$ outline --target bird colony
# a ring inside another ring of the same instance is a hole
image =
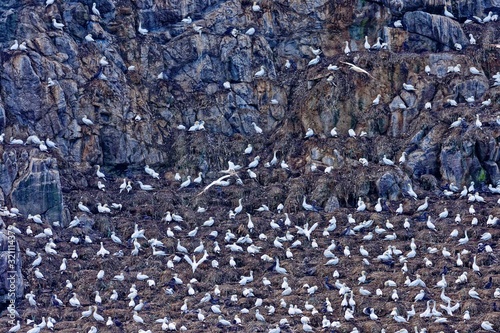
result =
[[[282,151],[267,151],[264,144],[267,132],[256,121],[251,123],[252,132],[233,160],[225,159],[226,168],[209,172],[186,173],[148,165],[134,175],[121,175],[99,165],[87,176],[91,189],[65,200],[72,218],[68,225],[49,220],[42,214],[22,214],[14,207],[3,207],[0,213],[8,231],[16,234],[22,253],[22,270],[27,292],[16,304],[16,326],[8,326],[4,317],[1,323],[3,332],[112,332],[209,331],[271,332],[441,332],[498,331],[500,327],[500,289],[499,240],[500,186],[496,184],[445,184],[435,191],[412,187],[411,180],[397,198],[366,196],[335,209],[326,209],[326,203],[315,203],[313,187],[291,198],[285,192],[282,202],[271,201],[264,179],[272,177],[288,191],[294,178],[315,183],[314,179],[332,178],[344,169],[335,167],[343,161],[343,152],[334,151],[335,165],[312,160],[301,164]],[[334,127],[326,136],[311,124],[297,140],[307,149],[316,145],[340,148],[346,143],[367,139],[368,133],[351,128],[344,132]],[[378,37],[372,46],[366,36],[363,50],[353,49],[350,42],[338,47],[345,61],[329,65],[326,71],[332,73],[349,68],[359,79],[376,80],[369,71],[356,64],[356,54],[363,52],[382,52],[391,46]],[[477,101],[473,95],[462,101],[447,99],[440,102],[448,108],[466,103],[478,112],[473,119],[458,118],[449,124],[449,133],[471,126],[478,132],[484,124],[478,113],[483,112],[490,126],[500,126],[500,120],[492,119],[492,99]],[[383,169],[403,173],[408,162],[406,152],[401,153],[397,161],[392,160],[393,152],[387,152],[377,161],[362,156],[349,166],[360,173]],[[11,138],[8,143],[1,134],[4,151],[38,147],[41,154],[58,155],[58,146],[50,139],[31,135],[27,139]],[[184,135],[206,135],[205,121],[197,119],[192,126],[180,125],[173,129]],[[326,61],[321,49],[310,45],[311,58],[305,67],[312,68]],[[209,30],[188,16],[180,22],[201,36]],[[495,24],[498,15],[491,13],[463,24]],[[401,88],[408,96],[422,88],[414,82],[404,82]],[[253,79],[265,80],[270,70],[259,63]],[[16,41],[8,51],[26,53],[26,43]],[[78,123],[91,129],[98,125],[84,115]],[[263,15],[258,1],[246,5],[256,15]],[[460,63],[447,68],[450,76],[462,72]],[[52,28],[64,32],[65,25],[53,17]],[[99,6],[94,3],[89,9],[97,20],[100,16]],[[379,93],[371,103],[376,106],[388,100]],[[466,75],[485,75],[479,69],[470,66]],[[419,75],[436,75],[432,67],[426,66]],[[139,21],[138,31],[143,37],[151,34]],[[259,26],[242,32],[249,37],[258,34]],[[100,69],[111,65],[103,55],[99,60]],[[494,87],[500,85],[498,73],[492,77]],[[327,81],[335,86],[335,76],[329,73]],[[283,68],[290,69],[293,63],[286,58]],[[58,5],[54,0],[46,0],[46,7]],[[402,99],[397,107],[404,110],[408,107]],[[85,42],[94,43],[93,35],[86,35]],[[232,90],[231,82],[223,82],[224,89]],[[474,46],[476,39],[471,33],[469,43]],[[454,17],[445,7],[443,16]],[[427,102],[424,109],[430,110],[435,107]],[[162,71],[157,79],[168,80]],[[399,20],[393,26],[405,29]],[[97,78],[107,80],[101,70]],[[457,44],[454,53],[466,46]],[[57,83],[48,78],[49,88]],[[280,101],[272,99],[271,104],[278,105]]]

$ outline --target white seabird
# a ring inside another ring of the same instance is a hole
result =
[[[65,26],[64,24],[60,23],[57,22],[55,18],[53,18],[52,21],[53,27],[62,31]]]
[[[99,11],[96,7],[96,3],[94,2],[92,6],[92,10],[93,14],[100,17],[101,15]]]
[[[258,126],[257,126],[255,122],[252,122],[251,124],[254,128],[255,132],[258,134],[262,134],[263,132],[263,130]]]

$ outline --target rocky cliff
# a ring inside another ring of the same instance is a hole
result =
[[[379,197],[386,203],[382,214],[358,216],[385,224],[401,201],[413,211],[412,189],[421,198],[428,196],[438,205],[444,205],[443,192],[475,183],[477,190],[492,195],[486,186],[500,182],[498,163],[500,156],[500,57],[499,1],[382,1],[234,0],[155,1],[89,0],[74,1],[8,0],[0,3],[0,131],[4,142],[0,148],[0,183],[3,206],[17,207],[18,212],[3,211],[6,222],[21,227],[20,247],[43,250],[46,240],[25,236],[28,215],[39,216],[45,226],[33,225],[36,233],[48,226],[56,231],[50,237],[62,246],[56,264],[44,262],[45,270],[57,272],[60,259],[72,255],[70,237],[89,237],[96,245],[114,231],[126,238],[133,233],[134,222],[150,223],[159,230],[158,238],[165,238],[165,211],[180,211],[186,221],[181,227],[193,229],[199,221],[195,207],[208,205],[210,214],[223,221],[219,234],[239,226],[226,215],[244,197],[248,214],[264,204],[274,208],[283,202],[285,212],[296,215],[295,225],[319,223],[322,230],[334,214],[339,217],[355,210],[360,196],[373,207]],[[171,279],[163,262],[154,258],[138,264],[136,257],[125,258],[120,265],[109,260],[93,262],[97,249],[78,245],[88,261],[73,267],[71,281],[85,278],[85,274],[105,268],[135,272],[154,265],[162,287]],[[228,168],[228,160],[246,167],[259,155],[255,178],[248,171],[238,172],[244,186],[237,185],[233,175],[227,188],[215,185],[199,196],[203,188],[223,175],[218,172]],[[22,271],[32,292],[42,299],[50,292],[62,294],[65,277],[40,284],[29,270]],[[219,284],[231,283],[258,264],[240,257],[240,273],[211,276]],[[78,294],[110,289],[104,282],[87,281]],[[70,323],[79,318],[73,312],[58,309],[49,315]],[[180,189],[175,173],[185,179],[201,174],[202,182]],[[124,207],[110,215],[99,213],[100,203],[121,203]],[[320,214],[303,212],[303,195],[324,211]],[[267,220],[283,218],[266,212],[258,231],[266,234]],[[125,305],[112,315],[124,322],[131,318]],[[494,216],[497,210],[493,197],[481,214]],[[138,180],[152,184],[155,191],[139,191]],[[151,304],[150,319],[160,316],[160,304]],[[494,275],[494,260],[488,256],[481,261]],[[144,174],[145,164],[159,172],[155,179]],[[91,211],[81,218],[78,202],[88,205]],[[77,214],[82,221],[80,227],[66,229]],[[174,256],[176,243],[167,237],[168,254]],[[416,235],[398,228],[406,243]],[[466,208],[466,201],[454,202],[456,213]],[[122,182],[131,182],[133,191],[119,190]],[[449,233],[430,238],[444,244]],[[312,258],[310,251],[295,255],[306,261]],[[206,329],[218,323],[213,315],[213,323],[188,329]],[[40,316],[38,310],[28,308],[24,315]],[[267,301],[279,296],[269,293],[262,297]],[[247,155],[242,152],[250,144],[254,150]],[[436,206],[430,215],[435,218],[441,208]],[[132,240],[123,251],[129,256]],[[383,160],[396,160],[396,168]],[[368,319],[357,309],[365,325]],[[122,331],[138,331],[125,325]],[[209,283],[198,290],[208,292]],[[318,272],[320,281],[327,272]],[[105,179],[95,174],[104,171]],[[331,241],[322,239],[325,248]]]

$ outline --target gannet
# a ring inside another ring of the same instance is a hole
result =
[[[18,320],[17,319],[17,324],[10,328],[8,332],[9,333],[15,333],[19,331],[21,327],[20,325],[20,321]]]
[[[290,169],[287,163],[283,160],[282,159],[280,166],[281,168],[286,170],[290,170]]]
[[[492,332],[496,331],[493,329],[493,324],[490,322],[486,320],[487,321],[482,321],[481,325],[481,329],[482,328],[487,331],[494,331]]]
[[[98,212],[101,213],[111,213],[110,207],[109,209],[107,205],[108,204],[101,205],[103,204],[99,203],[97,205]]]
[[[303,199],[302,206],[305,210],[310,211],[318,212],[319,211],[316,207],[312,205],[307,203],[306,200],[306,196],[304,196]]]
[[[142,27],[142,23],[143,22],[139,21],[138,32],[142,35],[146,35],[148,32],[148,30]]]
[[[320,56],[318,54],[315,58],[309,61],[308,66],[312,66],[318,64],[320,60]]]
[[[476,45],[476,40],[470,32],[469,37],[470,37],[469,39],[469,43],[472,45]]]
[[[250,27],[250,28],[246,30],[245,34],[249,36],[250,36],[254,35],[255,31],[256,31],[254,27]]]
[[[422,205],[418,206],[417,211],[418,212],[426,210],[428,207],[428,199],[430,198],[426,197],[425,196],[424,203]]]
[[[481,103],[482,106],[490,106],[492,102],[491,99],[491,98],[482,102]]]
[[[375,79],[374,77],[365,70],[351,63],[341,61],[341,63],[343,63],[349,65],[351,70],[353,70],[359,73],[362,73],[367,75],[374,79]]]
[[[133,316],[133,318],[134,322],[144,324],[144,320],[139,316],[137,311],[134,311]]]
[[[155,189],[150,185],[143,184],[141,181],[137,181],[137,183],[139,183],[141,190],[147,191],[151,191]]]
[[[415,87],[413,85],[409,84],[403,83],[403,88],[408,91],[416,91]]]
[[[190,16],[186,16],[188,17],[182,19],[181,22],[187,24],[191,24],[192,22],[192,20]]]
[[[346,47],[345,45],[344,52],[346,55],[349,55],[351,51],[349,47],[349,42],[347,41],[345,41]]]
[[[249,170],[250,168],[254,168],[258,166],[260,160],[260,156],[256,156],[251,163],[250,162],[248,166]]]
[[[386,165],[390,166],[394,166],[395,165],[393,161],[387,158],[385,154],[384,153],[382,160],[382,162]]]
[[[93,14],[100,17],[101,16],[99,11],[96,7],[96,3],[94,2],[92,6],[92,10]]]
[[[34,215],[28,214],[27,220],[28,219],[34,220],[32,221],[38,224],[43,224],[43,220],[41,219],[41,215],[39,214]]]
[[[481,299],[478,293],[476,292],[475,287],[472,287],[468,292],[469,296],[472,298],[481,300]]]
[[[11,136],[9,144],[10,143],[12,145],[22,145],[24,144],[23,140],[19,139],[15,139],[12,137]]]
[[[450,12],[448,11],[446,6],[444,6],[444,16],[455,19],[454,15]]]
[[[475,101],[475,100],[474,96],[469,96],[471,97],[467,97],[466,100],[465,98],[466,102],[470,103],[474,103]]]
[[[94,124],[91,120],[87,118],[87,115],[84,115],[81,120],[82,120],[82,121],[85,125],[92,126]]]
[[[258,6],[257,1],[254,1],[252,7],[251,6],[252,10],[252,11],[256,12],[261,11],[261,9],[259,5]]]
[[[58,23],[54,17],[52,20],[53,27],[62,31],[65,25],[61,23]]]
[[[95,254],[98,256],[104,257],[105,256],[110,254],[110,252],[104,248],[103,243],[104,242],[100,242],[101,248],[100,246],[100,250]]]
[[[40,327],[36,324],[34,324],[32,329],[29,330],[25,333],[39,333],[41,329],[41,327]]]
[[[258,126],[257,126],[255,122],[252,122],[251,124],[254,128],[255,132],[258,134],[262,134],[263,132],[263,130]]]
[[[18,40],[15,40],[13,45],[8,49],[13,50],[17,50],[19,49],[19,45]]]

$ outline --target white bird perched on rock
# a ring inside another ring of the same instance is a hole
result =
[[[187,179],[183,182],[181,184],[179,188],[180,189],[187,187],[191,184],[191,177],[189,176],[187,176]]]
[[[94,2],[92,6],[92,10],[93,14],[100,17],[101,15],[99,11],[96,7],[96,3]]]
[[[339,70],[339,67],[337,65],[329,64],[327,68],[328,70],[333,71]]]
[[[314,131],[310,128],[308,128],[305,134],[304,138],[309,138],[313,136],[314,136]]]
[[[471,97],[467,97],[466,100],[465,98],[466,102],[470,103],[474,103],[475,101],[475,97],[473,96],[469,96]]]
[[[415,190],[414,192],[412,185],[411,187],[411,183],[408,184],[408,190],[407,188],[406,193],[408,193],[408,195],[414,199],[417,199],[417,193],[415,193]]]
[[[394,166],[395,165],[393,161],[387,158],[385,154],[384,153],[382,160],[383,164],[390,166]]]
[[[444,6],[444,15],[447,17],[455,19],[454,15],[450,12],[448,11],[446,6]]]
[[[450,123],[449,129],[454,128],[461,126],[463,118],[462,117],[458,117],[456,121],[454,121],[451,125]]]
[[[377,105],[380,103],[381,94],[378,94],[374,100],[372,101],[372,105],[376,106]]]
[[[260,160],[260,156],[256,156],[251,163],[249,163],[248,167],[249,169],[254,168],[258,166]]]
[[[413,85],[409,84],[403,83],[403,88],[408,91],[416,91],[415,87]]]
[[[483,321],[481,324],[481,328],[482,328],[487,331],[493,331],[494,333],[493,324],[491,322],[487,321]]]
[[[479,128],[483,127],[482,126],[482,123],[479,119],[479,114],[476,114],[475,126]]]
[[[103,243],[104,242],[100,242],[101,248],[100,246],[100,250],[95,254],[98,256],[104,257],[105,256],[110,254],[110,252],[104,248]]]
[[[365,34],[365,38],[364,47],[366,50],[370,50],[371,46],[369,42],[368,43],[368,38]]]
[[[255,31],[256,31],[254,27],[250,27],[250,28],[246,30],[245,34],[249,36],[250,36],[254,35]]]
[[[349,42],[347,41],[345,41],[345,45],[344,52],[347,56],[348,55],[352,52],[351,51],[349,47]]]
[[[318,212],[318,209],[312,205],[307,203],[306,200],[306,196],[304,196],[303,199],[302,206],[305,210],[310,211]]]
[[[144,184],[140,181],[137,181],[137,183],[139,183],[141,190],[147,191],[151,191],[155,189],[150,185]]]
[[[261,11],[261,7],[257,4],[257,1],[254,1],[252,7],[251,6],[252,10],[252,11],[257,12]]]
[[[472,45],[476,45],[476,40],[470,32],[469,37],[469,43]]]
[[[480,103],[483,105],[481,106],[490,106],[492,102],[491,99],[489,99],[484,101]]]
[[[91,120],[87,118],[87,115],[84,115],[81,119],[82,121],[85,125],[90,126],[94,125],[94,124]]]
[[[247,155],[252,153],[253,147],[251,144],[247,144],[249,145],[245,148],[244,153],[244,154],[248,154]]]
[[[468,292],[469,296],[472,298],[481,300],[481,299],[479,295],[475,289],[475,287],[472,287]]]
[[[146,29],[142,27],[142,23],[143,22],[139,21],[138,32],[142,35],[146,35],[149,31]]]
[[[427,209],[428,207],[428,203],[429,197],[425,197],[424,202],[423,204],[417,207],[417,212],[423,211]]]
[[[369,76],[374,79],[375,79],[374,77],[365,70],[351,63],[345,62],[341,62],[350,66],[349,70],[350,69],[356,72],[365,74]]]
[[[8,49],[13,50],[17,50],[19,49],[19,45],[18,40],[15,40],[13,45]]]

